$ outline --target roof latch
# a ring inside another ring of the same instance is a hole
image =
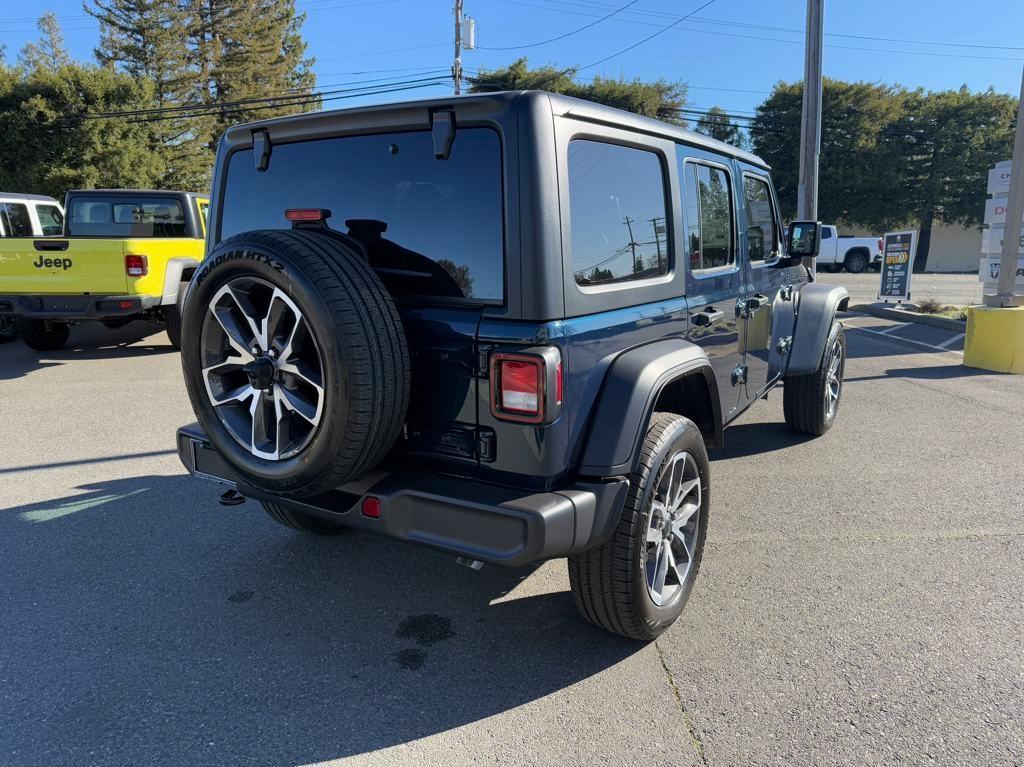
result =
[[[269,160],[271,152],[271,145],[269,135],[266,130],[252,131],[254,160],[257,171],[261,172],[266,171],[269,165]]]
[[[433,148],[436,159],[445,160],[449,158],[456,131],[455,116],[453,110],[436,110],[431,113],[431,127],[433,142]]]

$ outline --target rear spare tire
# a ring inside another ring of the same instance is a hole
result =
[[[305,230],[258,230],[237,235],[219,243],[206,258],[193,280],[182,313],[182,364],[191,404],[210,441],[244,482],[282,496],[306,496],[324,492],[366,474],[385,456],[401,433],[409,398],[409,362],[405,338],[397,310],[383,284],[358,250],[332,234]]]

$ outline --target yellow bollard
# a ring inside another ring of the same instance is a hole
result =
[[[1024,373],[1024,307],[1003,308],[982,306],[973,306],[968,308],[967,324],[964,353],[964,366],[1008,373]]]

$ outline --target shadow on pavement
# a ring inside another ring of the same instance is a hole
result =
[[[365,753],[447,731],[555,693],[624,660],[645,646],[606,635],[578,619],[568,592],[514,595],[533,570],[486,567],[480,573],[456,566],[450,556],[362,534],[316,539],[277,526],[252,502],[229,509],[216,505],[217,488],[184,476],[146,476],[85,486],[83,495],[0,511],[0,613],[5,616],[4,652],[0,654],[0,715],[6,726],[0,756],[23,766],[84,761],[93,764],[300,764]]]
[[[923,367],[888,369],[885,375],[847,376],[844,382],[859,382],[893,378],[901,378],[921,380],[941,380],[982,376],[1001,376],[1006,374],[997,372],[971,368],[960,364]]]
[[[139,343],[162,332],[161,326],[147,321],[134,321],[122,327],[110,329],[97,322],[90,321],[72,327],[69,339],[64,348],[54,351],[36,351],[28,348],[20,338],[0,347],[0,380],[17,378],[36,370],[84,359],[97,360],[171,353],[178,351],[163,338],[147,343]]]
[[[769,423],[734,423],[725,430],[725,448],[710,451],[709,455],[712,461],[737,458],[789,448],[814,439],[814,437],[791,432],[784,422],[773,422]]]

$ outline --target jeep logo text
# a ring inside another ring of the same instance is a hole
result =
[[[33,265],[37,268],[58,268],[66,270],[72,267],[72,260],[69,258],[44,258],[43,256],[39,256],[37,261],[33,262]]]

